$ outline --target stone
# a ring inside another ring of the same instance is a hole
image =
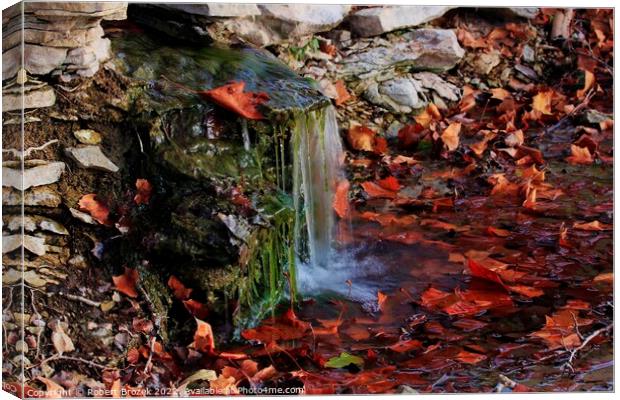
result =
[[[26,2],[24,8],[24,12],[33,14],[37,16],[56,17],[86,17],[90,18],[123,19],[127,8],[127,3],[121,2]]]
[[[256,4],[246,4],[240,3],[236,4],[228,3],[214,3],[206,4],[159,4],[156,6],[176,11],[181,11],[186,13],[208,17],[248,17],[261,15],[261,11]]]
[[[9,188],[3,186],[2,193],[2,202],[3,206],[21,206],[23,201],[23,206],[47,207],[54,208],[59,206],[62,201],[60,196],[56,191],[49,187],[36,187],[24,192],[22,197],[22,192]]]
[[[45,239],[39,237],[27,235],[10,235],[2,237],[2,253],[4,254],[9,253],[23,246],[27,250],[39,256],[45,255],[47,251],[47,247],[45,244]]]
[[[453,30],[435,29],[418,29],[401,36],[402,40],[390,46],[384,46],[374,47],[350,54],[342,61],[343,67],[341,72],[345,77],[361,79],[366,79],[379,75],[388,70],[392,70],[396,68],[409,68],[419,70],[446,71],[454,67],[463,56],[465,52],[460,46]]]
[[[49,218],[36,215],[23,215],[23,219],[21,215],[10,215],[5,217],[7,229],[12,232],[17,232],[22,230],[22,224],[25,232],[32,232],[36,231],[38,226],[42,230],[64,235],[68,235],[67,229],[60,223]]]
[[[535,62],[535,51],[531,46],[527,45],[526,44],[523,48],[522,53],[522,60],[525,62],[531,63]]]
[[[447,6],[383,6],[363,9],[355,12],[347,18],[351,27],[353,33],[359,36],[364,37],[374,36],[400,29],[417,26],[433,20],[442,16],[448,11],[455,7]]]
[[[85,213],[73,208],[70,208],[69,210],[72,216],[85,223],[93,225],[98,225],[98,223],[89,214]]]
[[[525,19],[534,19],[541,9],[534,7],[503,7],[501,8],[483,8],[484,12],[488,13],[492,13],[493,15],[508,19],[522,18]]]
[[[32,187],[47,185],[58,181],[65,168],[65,164],[62,162],[50,162],[30,168],[25,168],[22,173],[22,169],[16,169],[8,167],[3,167],[2,172],[3,182],[3,186],[12,187],[18,190],[25,190]]]
[[[44,75],[49,73],[63,63],[67,55],[67,48],[59,48],[42,46],[30,44],[24,44],[24,52],[25,68],[28,73],[36,75]],[[21,64],[21,46],[17,46],[3,52],[3,66],[2,79],[5,80],[15,76]]]
[[[364,93],[364,97],[372,103],[380,106],[394,113],[411,113],[414,109],[423,107],[425,103],[421,101],[418,95],[420,88],[417,82],[409,75],[404,77],[399,77],[378,83],[373,81],[368,87]]]
[[[80,143],[92,145],[96,145],[101,143],[102,138],[100,133],[91,129],[82,129],[76,131],[73,133],[75,137]]]
[[[46,85],[41,88],[34,90],[26,91],[23,96],[17,93],[3,93],[2,102],[3,111],[9,111],[22,110],[22,104],[24,109],[30,109],[54,106],[56,99],[55,93],[52,87]]]
[[[88,43],[103,37],[104,32],[101,26],[96,26],[84,29],[62,30],[56,30],[55,23],[51,23],[47,26],[41,27],[44,29],[23,29],[23,35],[24,43],[50,47],[54,47],[75,48],[84,46]],[[22,30],[18,30],[6,36],[4,34],[2,43],[3,51],[21,44],[22,34]]]
[[[413,74],[413,78],[417,80],[422,88],[435,91],[441,98],[454,102],[459,101],[461,97],[461,90],[455,85],[447,82],[437,75],[430,72],[421,72]]]
[[[118,171],[119,169],[109,158],[104,155],[99,146],[86,146],[82,147],[70,147],[65,149],[65,153],[78,164],[78,166],[82,168],[99,170],[113,173]]]

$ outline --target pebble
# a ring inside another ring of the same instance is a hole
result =
[[[102,137],[100,133],[91,129],[82,129],[74,132],[74,135],[79,142],[85,144],[93,145],[97,145],[101,143]]]
[[[65,149],[65,153],[77,163],[82,168],[99,170],[113,173],[118,171],[119,169],[108,157],[104,155],[99,146],[85,146],[83,147],[70,147]]]

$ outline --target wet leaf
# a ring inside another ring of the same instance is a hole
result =
[[[203,97],[213,101],[217,104],[246,118],[256,120],[265,119],[259,110],[258,107],[269,100],[269,96],[263,92],[244,92],[245,82],[237,81],[210,90],[197,92]]]
[[[488,358],[484,355],[470,352],[463,350],[462,350],[456,355],[455,359],[459,361],[460,362],[468,364],[476,364]]]
[[[150,200],[152,192],[152,186],[147,179],[136,179],[136,186],[137,192],[134,198],[134,202],[138,205],[144,204],[148,204]]]
[[[348,218],[350,213],[350,206],[348,196],[350,185],[348,180],[344,179],[339,182],[336,188],[334,195],[333,204],[333,208],[337,215],[342,219]]]
[[[453,122],[445,129],[441,135],[442,141],[448,150],[449,151],[453,151],[457,149],[459,145],[459,135],[461,128],[461,122]]]
[[[391,176],[390,176],[383,179],[377,181],[377,184],[384,189],[396,192],[400,190],[401,186],[399,182],[395,177]]]
[[[590,231],[601,231],[612,230],[613,226],[612,225],[604,224],[596,220],[595,221],[584,223],[574,223],[573,226],[574,229]]]
[[[370,198],[386,198],[391,199],[396,198],[397,194],[393,191],[384,189],[376,183],[368,181],[361,184],[361,185]]]
[[[400,341],[390,346],[389,347],[390,350],[400,353],[408,352],[412,350],[418,349],[423,347],[423,343],[418,340],[412,339],[413,340]]]
[[[343,80],[339,80],[334,83],[334,86],[336,90],[337,96],[335,100],[336,107],[337,106],[339,106],[343,104],[352,98],[351,94],[349,93],[345,84]]]
[[[354,150],[371,152],[374,151],[375,141],[376,132],[371,129],[361,125],[357,125],[350,128],[347,134],[347,140],[349,144]]]
[[[179,279],[172,275],[171,275],[167,283],[169,288],[173,290],[173,293],[176,298],[180,300],[184,300],[188,299],[192,292],[192,288],[186,288],[183,284]]]
[[[569,163],[573,165],[583,164],[585,165],[592,164],[594,160],[593,159],[588,147],[580,147],[575,145],[571,145],[571,156],[567,157],[566,160]]]

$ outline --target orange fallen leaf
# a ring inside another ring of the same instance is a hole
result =
[[[400,190],[401,186],[399,182],[395,177],[391,176],[385,178],[378,181],[377,182],[378,185],[387,190],[390,190],[395,192]]]
[[[375,140],[376,132],[369,128],[361,125],[357,125],[350,128],[347,134],[347,140],[349,144],[354,150],[363,151],[367,151],[371,152],[374,151],[374,144]]]
[[[348,195],[350,184],[348,180],[344,179],[338,183],[334,196],[333,203],[333,208],[337,215],[342,219],[347,218],[350,213],[350,206],[349,202]]]
[[[524,142],[524,136],[523,131],[519,129],[519,130],[510,133],[505,139],[505,144],[510,147],[512,147],[521,146]]]
[[[352,98],[351,94],[349,93],[343,80],[339,80],[335,82],[334,86],[336,90],[337,98],[336,96],[335,102],[336,106],[343,104]]]
[[[487,229],[487,233],[490,235],[500,237],[507,237],[511,235],[511,232],[507,230],[490,226]]]
[[[526,179],[530,179],[531,181],[532,182],[537,183],[541,183],[545,181],[545,171],[541,170],[538,170],[535,165],[532,164],[529,168],[522,170],[522,177]]]
[[[361,185],[368,195],[369,197],[374,198],[386,198],[391,199],[396,198],[396,193],[393,191],[385,189],[373,182],[368,181],[361,184]]]
[[[437,106],[432,103],[430,103],[425,110],[424,110],[419,114],[414,117],[415,121],[423,128],[428,128],[432,121],[439,120],[441,119],[441,114]]]
[[[214,395],[218,396],[238,394],[239,392],[237,387],[235,378],[231,376],[227,378],[222,375],[216,379],[209,382],[209,387],[210,391],[212,391]]]
[[[263,92],[244,92],[245,84],[244,81],[233,82],[207,91],[198,91],[198,94],[205,98],[213,101],[217,104],[248,119],[260,120],[265,118],[258,109],[259,106],[269,100],[269,96]]]
[[[188,299],[191,294],[193,289],[185,287],[181,281],[173,275],[171,275],[167,283],[169,288],[173,290],[173,294],[177,299],[182,300]]]
[[[137,193],[134,197],[134,202],[139,205],[142,204],[148,204],[152,193],[152,186],[147,179],[136,179],[136,185]]]
[[[461,122],[453,122],[445,129],[441,135],[442,142],[446,145],[448,151],[453,151],[457,149],[459,145],[459,135],[461,128]]]
[[[576,229],[590,231],[600,231],[611,230],[613,226],[601,223],[597,220],[587,223],[574,223],[572,228]]]
[[[587,147],[580,147],[573,144],[571,147],[571,156],[567,157],[566,160],[569,163],[573,165],[580,164],[588,165],[593,163],[593,159],[591,154]]]
[[[205,319],[209,315],[209,311],[208,307],[204,304],[192,299],[184,300],[183,303],[186,309],[195,317],[201,320]]]
[[[532,105],[532,109],[541,113],[545,115],[552,115],[552,111],[551,109],[553,96],[554,92],[551,90],[540,92],[535,96],[533,98]]]
[[[65,388],[50,379],[40,376],[36,379],[42,382],[46,385],[46,389],[44,397],[47,398],[62,398],[67,396],[67,392]],[[27,397],[30,397],[29,393]]]
[[[140,356],[140,352],[136,348],[132,348],[127,351],[126,359],[129,364],[134,365],[139,361]]]
[[[528,188],[527,192],[526,193],[526,198],[523,203],[522,206],[528,209],[535,209],[536,205],[537,193],[537,189],[535,188]]]
[[[194,335],[194,340],[193,344],[194,348],[198,351],[211,353],[215,348],[215,344],[213,332],[210,324],[199,319],[195,318],[197,324],[197,328]]]
[[[476,364],[486,359],[488,357],[487,356],[480,354],[475,353],[462,350],[456,355],[455,359],[459,361],[460,362],[468,364]]]
[[[122,275],[112,277],[116,290],[117,290],[132,298],[136,298],[138,295],[136,288],[137,283],[139,278],[138,270],[125,267],[125,273]]]
[[[377,300],[379,309],[383,311],[383,308],[388,296],[380,291],[378,291],[377,294]]]
[[[110,225],[110,221],[108,220],[109,214],[109,210],[107,206],[102,202],[96,199],[97,194],[87,194],[82,196],[78,203],[80,210],[88,212],[95,220],[101,224],[106,225]]]
[[[388,347],[391,350],[400,353],[409,352],[409,351],[421,348],[423,343],[418,340],[413,339],[411,340],[404,340],[406,341],[401,340],[394,344]]]

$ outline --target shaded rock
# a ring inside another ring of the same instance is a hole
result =
[[[25,231],[30,232],[34,232],[38,228],[42,230],[62,235],[67,235],[68,233],[67,229],[60,223],[49,218],[41,216],[23,215],[23,219],[21,215],[12,215],[5,217],[6,226],[9,231],[14,232],[21,231],[22,224]]]
[[[348,17],[352,31],[359,36],[365,37],[374,36],[399,29],[416,26],[425,23],[442,16],[449,10],[455,7],[447,6],[384,6],[364,9],[357,11]]]
[[[372,103],[380,106],[390,111],[397,113],[410,113],[415,109],[425,106],[424,102],[420,100],[418,94],[420,90],[419,83],[410,76],[399,77],[378,83],[374,82],[370,84],[364,93],[364,97]]]
[[[2,204],[5,206],[21,206],[23,200],[24,206],[48,207],[53,208],[58,207],[61,203],[61,197],[56,191],[48,187],[36,187],[26,191],[22,192],[9,188],[3,186],[2,195]]]
[[[117,172],[119,169],[109,158],[104,155],[99,146],[85,146],[83,147],[70,147],[65,149],[65,153],[76,162],[81,168],[94,169],[109,172]]]
[[[88,214],[80,211],[73,208],[70,208],[69,210],[72,216],[85,223],[93,225],[98,225],[98,223]]]
[[[465,52],[460,46],[453,30],[433,29],[419,29],[402,35],[401,41],[389,46],[374,47],[350,54],[343,61],[342,75],[354,78],[364,79],[379,75],[384,71],[396,68],[410,68],[420,70],[432,70],[443,71],[448,70],[455,66],[463,56]]]
[[[257,4],[246,4],[214,3],[206,4],[157,4],[158,7],[176,11],[181,11],[186,13],[208,17],[248,17],[261,15],[261,11]]]
[[[59,179],[65,168],[65,164],[62,162],[50,162],[30,168],[25,168],[22,174],[22,170],[8,167],[3,167],[2,172],[3,182],[3,186],[12,187],[19,190],[24,190],[32,187],[45,185],[57,182]]]
[[[518,18],[531,19],[535,18],[538,13],[540,9],[536,7],[503,7],[501,8],[485,8],[483,9],[485,13],[492,13],[493,15],[501,17],[507,19],[513,19]]]
[[[3,92],[2,101],[3,111],[7,111],[22,110],[22,105],[26,109],[49,107],[54,105],[56,100],[55,92],[52,87],[46,85],[34,90],[25,90],[23,97],[23,104],[22,101],[22,97],[21,93],[9,93]]]
[[[460,100],[461,92],[457,86],[447,82],[437,75],[430,72],[420,72],[412,75],[415,78],[423,89],[431,90],[437,93],[441,98],[455,102]]]
[[[100,144],[102,139],[101,134],[91,129],[82,129],[76,131],[73,133],[77,140],[84,144],[95,145]]]
[[[23,246],[27,250],[35,254],[41,256],[47,253],[47,247],[45,244],[45,239],[39,237],[27,235],[9,235],[2,237],[2,250],[3,254],[11,252]]]
[[[42,46],[30,44],[24,44],[24,67],[28,73],[38,75],[44,75],[49,73],[64,62],[68,50],[65,48],[59,48]],[[21,64],[21,46],[17,46],[3,53],[3,74],[2,79],[5,80],[15,76]]]
[[[58,30],[55,24],[44,26],[43,24],[39,29],[28,29],[20,30],[16,30],[7,35],[3,34],[3,40],[2,45],[4,50],[20,45],[23,34],[24,43],[33,44],[49,47],[57,47],[74,48],[84,46],[88,43],[104,36],[104,32],[101,26],[97,25],[89,28],[68,30]]]

